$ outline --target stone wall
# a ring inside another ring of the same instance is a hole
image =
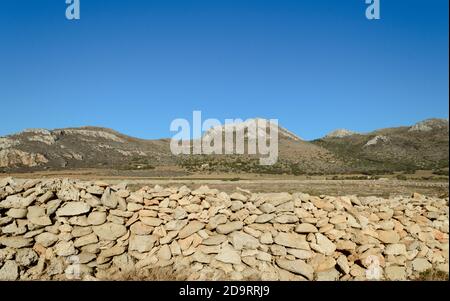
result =
[[[229,194],[205,187],[192,190],[186,187],[145,187],[132,193],[125,184],[111,185],[100,182],[86,182],[63,179],[39,180],[22,180],[7,178],[0,180],[0,280],[60,279],[127,279],[147,274],[150,280],[153,271],[164,268],[173,279],[204,280],[320,280],[415,279],[421,272],[431,269],[448,272],[448,233],[449,227],[448,200],[417,195],[396,198],[311,196],[303,193],[284,193],[260,194],[241,191]]]

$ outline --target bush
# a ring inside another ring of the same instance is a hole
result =
[[[399,180],[407,180],[407,177],[405,175],[401,174],[400,174],[395,177]]]

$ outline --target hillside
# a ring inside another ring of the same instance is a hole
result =
[[[381,171],[398,170],[436,169],[448,167],[449,135],[448,120],[442,119],[430,119],[418,123],[410,127],[402,127],[381,129],[365,134],[359,134],[357,133],[340,137],[332,137],[328,136],[311,142],[328,150],[343,160],[348,167],[355,170],[377,170]]]
[[[328,174],[362,172],[374,173],[378,172],[407,171],[419,169],[439,169],[448,167],[448,120],[438,119],[429,119],[411,126],[382,129],[365,134],[344,130],[337,130],[323,138],[312,141],[305,141],[286,129],[278,126],[279,148],[279,156],[277,164],[270,166],[259,165],[259,155],[185,155],[173,156],[170,150],[170,139],[150,140],[137,139],[106,128],[93,127],[71,128],[50,130],[42,129],[33,129],[0,138],[0,172],[25,172],[47,170],[65,170],[91,168],[95,169],[130,170],[152,170],[156,167],[170,168],[187,172],[219,172],[281,174]],[[221,134],[226,130],[222,127],[217,127],[204,135]],[[247,135],[245,141],[247,146],[249,140]]]

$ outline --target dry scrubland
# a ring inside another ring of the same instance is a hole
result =
[[[366,273],[373,275],[379,266],[381,280],[405,280],[441,278],[448,274],[448,242],[449,220],[448,197],[428,196],[417,193],[406,196],[393,196],[386,198],[375,196],[315,196],[300,192],[252,193],[243,189],[232,192],[226,192],[204,186],[194,189],[183,185],[142,187],[131,189],[124,183],[59,179],[22,179],[0,178],[0,280],[69,279],[94,280],[98,279],[205,280],[367,280]]]

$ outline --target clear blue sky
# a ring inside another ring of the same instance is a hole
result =
[[[381,0],[381,21],[368,21],[365,17],[365,0],[121,0],[81,0],[81,21],[65,20],[65,0],[0,0],[0,136],[29,128],[55,128],[90,125],[109,127],[130,135],[145,138],[171,137],[170,124],[174,118],[191,118],[193,110],[202,110],[204,118],[246,118],[255,117],[278,118],[280,124],[307,140],[317,138],[336,128],[369,131],[377,128],[411,124],[430,117],[448,118],[448,0]]]

